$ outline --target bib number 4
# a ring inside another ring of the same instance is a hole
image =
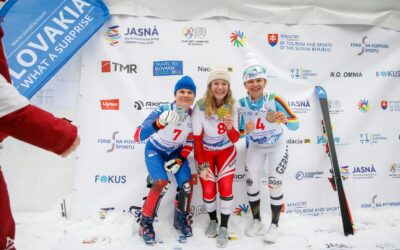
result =
[[[264,130],[265,128],[265,126],[263,122],[261,122],[261,118],[258,118],[256,124],[256,129]]]

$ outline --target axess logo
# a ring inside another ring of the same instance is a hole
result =
[[[107,61],[101,61],[101,72],[105,73],[116,72],[124,72],[130,74],[137,74],[137,65],[135,64],[123,64],[116,62],[109,61],[105,60]]]
[[[133,105],[135,110],[144,110],[144,109],[148,110],[152,110],[160,106],[165,104],[169,104],[169,102],[163,101],[147,101],[145,102],[141,100],[135,100]]]
[[[95,183],[106,184],[125,184],[127,181],[127,177],[124,175],[95,175],[94,181]]]
[[[100,100],[101,108],[103,110],[119,110],[119,99],[110,99],[106,100]]]

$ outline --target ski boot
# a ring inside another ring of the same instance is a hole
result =
[[[174,225],[175,229],[179,230],[184,237],[189,237],[193,236],[191,225],[192,224],[191,217],[192,217],[190,213],[185,213],[176,208],[175,207],[174,221]]]
[[[143,239],[146,244],[151,245],[155,244],[156,242],[155,238],[155,234],[154,230],[153,225],[154,218],[150,218],[146,216],[142,215],[140,221],[140,227],[139,234]]]

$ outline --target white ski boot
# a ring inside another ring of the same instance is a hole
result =
[[[227,228],[223,227],[221,227],[218,234],[217,241],[217,246],[221,248],[223,248],[227,247],[229,239],[228,237],[228,233]]]
[[[249,226],[245,231],[245,234],[250,237],[254,237],[262,235],[266,233],[267,229],[264,223],[257,219],[256,219],[252,221],[252,222]]]
[[[205,231],[205,235],[209,238],[213,238],[217,236],[217,234],[218,224],[216,220],[210,220],[208,225]]]
[[[280,233],[277,225],[275,224],[271,224],[268,230],[263,236],[263,240],[268,243],[275,243],[277,240],[281,235],[281,233]]]

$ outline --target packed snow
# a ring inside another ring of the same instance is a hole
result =
[[[207,238],[203,235],[208,221],[208,215],[202,215],[194,217],[193,230],[194,236],[188,239],[188,243],[179,243],[177,239],[178,234],[168,219],[158,218],[154,225],[156,233],[156,237],[159,242],[153,246],[147,246],[138,235],[138,224],[135,217],[130,213],[114,212],[108,212],[102,220],[98,214],[78,221],[63,218],[57,209],[44,213],[18,213],[14,215],[17,225],[16,239],[15,243],[18,250],[39,250],[54,249],[58,250],[103,249],[117,250],[132,249],[217,249],[215,238]],[[275,244],[264,243],[261,237],[250,238],[244,234],[244,230],[251,222],[251,214],[239,216],[232,214],[229,224],[229,231],[233,237],[229,242],[227,249],[306,249],[391,249],[389,250],[400,249],[400,209],[370,209],[353,210],[353,219],[356,231],[354,235],[344,236],[340,215],[334,214],[325,214],[318,216],[309,216],[294,214],[282,214],[279,229],[282,235]],[[269,219],[269,214],[263,214],[263,218]]]

